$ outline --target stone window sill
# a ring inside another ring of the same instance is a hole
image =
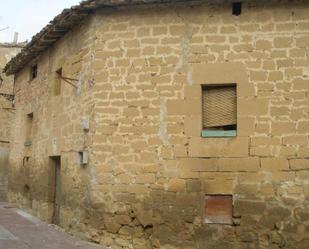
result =
[[[204,137],[236,137],[237,135],[237,131],[235,130],[204,130],[201,132],[201,136]]]

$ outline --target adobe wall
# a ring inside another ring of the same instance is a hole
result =
[[[36,80],[28,82],[29,67],[23,70],[16,76],[16,116],[14,120],[13,149],[10,158],[10,200],[24,207],[32,208],[33,213],[46,220],[50,220],[52,210],[49,192],[49,174],[48,157],[61,154],[63,195],[59,224],[68,231],[113,248],[132,248],[136,249],[157,248],[172,249],[237,248],[307,248],[309,241],[309,181],[309,150],[308,143],[309,123],[308,80],[309,4],[304,1],[272,1],[243,4],[242,15],[236,16],[231,15],[231,5],[220,3],[185,6],[120,8],[99,11],[86,23],[76,28],[38,59],[39,74]],[[201,138],[201,84],[237,83],[237,138]],[[205,224],[205,194],[233,194],[233,225]],[[62,65],[68,77],[79,78],[79,91],[64,83],[61,96],[52,96],[51,89],[56,71]],[[31,148],[24,146],[24,125],[26,114],[32,112],[34,116]],[[76,155],[81,148],[89,151],[89,163],[83,167],[77,164]],[[83,116],[90,116],[90,130],[86,133],[82,131],[80,123]]]

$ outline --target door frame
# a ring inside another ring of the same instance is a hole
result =
[[[51,204],[52,212],[51,219],[51,223],[54,224],[58,225],[60,220],[61,199],[61,156],[50,156],[49,159],[50,174],[49,175],[49,197]]]

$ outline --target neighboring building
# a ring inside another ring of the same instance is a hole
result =
[[[12,103],[13,105],[13,76],[7,77],[2,71],[7,62],[19,52],[21,48],[24,44],[20,43],[0,43],[0,201],[6,200],[7,186],[7,180],[9,144],[9,129],[13,113],[14,113]]]
[[[26,48],[8,63],[5,69],[6,73],[15,76],[15,115],[12,127],[9,178],[9,200],[33,211],[41,219],[58,224],[70,232],[111,247],[140,249],[159,248],[169,249],[244,248],[308,248],[309,240],[309,69],[308,47],[309,41],[309,1],[245,1],[233,4],[229,1],[116,0],[110,1],[88,0],[58,16],[29,43]]]

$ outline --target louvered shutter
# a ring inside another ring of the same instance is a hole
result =
[[[203,88],[202,99],[203,107],[202,105],[203,115],[203,128],[219,127],[221,126],[236,125],[237,110],[236,93],[236,86],[223,86],[209,87]]]

